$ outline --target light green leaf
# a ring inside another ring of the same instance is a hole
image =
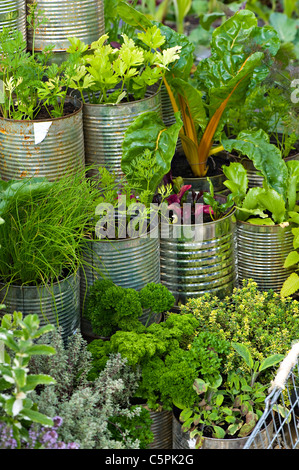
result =
[[[296,251],[291,251],[287,256],[284,263],[284,267],[287,268],[291,266],[293,266],[298,263],[299,263],[299,253]]]
[[[275,365],[280,362],[281,362],[284,357],[284,355],[279,354],[275,354],[268,357],[264,360],[261,363],[259,367],[259,372],[260,372],[266,369]]]
[[[256,169],[261,172],[269,186],[277,191],[283,198],[286,202],[287,195],[288,177],[288,170],[286,164],[282,158],[280,150],[274,145],[269,142],[269,136],[261,129],[254,131],[243,131],[239,133],[236,139],[229,139],[223,138],[221,141],[225,149],[230,152],[233,150],[237,151],[251,159]]]
[[[251,354],[249,350],[244,344],[232,342],[232,346],[243,358],[248,366],[252,369],[254,364]]]
[[[298,274],[294,272],[295,273],[291,273],[289,277],[285,280],[281,289],[280,293],[282,297],[287,297],[292,295],[299,290],[299,278]]]

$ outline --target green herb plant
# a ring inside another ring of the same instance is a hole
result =
[[[85,44],[77,38],[69,38],[71,45],[67,52],[71,54],[82,51],[78,60],[77,70],[75,70],[70,87],[79,91],[83,102],[87,102],[83,93],[85,92],[89,102],[95,104],[119,104],[125,97],[126,101],[143,99],[148,88],[156,84],[159,89],[169,64],[179,59],[180,46],[169,48],[160,52],[160,48],[165,40],[158,27],[154,25],[145,32],[139,32],[137,36],[143,47],[139,46],[134,40],[122,33],[122,40],[119,50],[106,43],[109,38],[107,34],[102,35],[97,41],[91,44],[90,49],[86,50]]]
[[[154,410],[163,409],[171,410],[173,405],[173,397],[168,388],[169,382],[176,379],[179,371],[179,378],[177,383],[181,384],[180,390],[183,394],[184,399],[190,399],[190,389],[192,395],[192,384],[195,378],[194,371],[185,361],[181,361],[179,367],[173,366],[171,378],[163,383],[163,378],[169,369],[167,363],[169,358],[183,357],[194,336],[197,323],[196,319],[191,315],[184,315],[169,313],[165,321],[158,324],[154,323],[147,327],[143,326],[137,331],[116,331],[111,337],[109,341],[98,339],[91,342],[88,346],[88,350],[93,354],[93,367],[90,373],[90,379],[95,379],[103,368],[110,354],[118,353],[127,360],[129,365],[135,370],[139,370],[141,374],[140,382],[134,396],[136,400],[146,403],[149,408]],[[184,382],[191,386],[185,387]]]
[[[38,423],[44,426],[53,426],[53,422],[51,418],[40,412],[34,401],[30,397],[35,389],[39,386],[50,385],[56,382],[50,374],[33,374],[29,373],[28,366],[31,358],[36,355],[45,356],[54,355],[56,352],[52,346],[44,344],[36,344],[36,339],[54,329],[53,325],[48,325],[40,327],[40,321],[37,315],[28,315],[23,318],[22,314],[16,312],[12,315],[4,315],[1,322],[0,333],[0,420],[12,429],[12,434],[17,443],[19,449],[21,445],[21,439],[25,440],[29,440],[28,429],[31,423]]]
[[[262,362],[269,356],[276,354],[286,355],[294,341],[299,339],[299,305],[297,300],[286,297],[282,298],[279,293],[269,291],[265,292],[260,291],[253,280],[243,280],[241,287],[234,289],[232,294],[222,299],[207,293],[199,298],[189,299],[187,303],[180,307],[181,314],[193,314],[197,321],[197,332],[208,331],[218,334],[221,338],[234,343],[244,344],[249,350],[254,361]],[[245,371],[245,361],[240,362],[239,355],[228,354],[223,367],[225,374],[240,368]],[[265,378],[270,381],[268,374]]]
[[[116,285],[110,280],[105,280],[97,279],[89,289],[87,304],[84,315],[90,320],[93,331],[100,336],[111,336],[118,329],[125,331],[138,330],[143,328],[140,318],[145,310],[148,314],[145,323],[146,328],[151,318],[156,315],[167,311],[174,306],[174,298],[167,288],[161,284],[149,283],[139,291],[131,288],[126,288]]]
[[[182,430],[185,432],[190,432],[190,438],[196,440],[195,448],[203,447],[204,437],[212,437],[218,439],[223,439],[228,436],[239,437],[245,437],[251,433],[263,412],[264,402],[269,384],[264,384],[257,382],[258,375],[266,369],[272,367],[283,359],[284,356],[276,354],[267,358],[261,363],[252,360],[250,351],[244,344],[232,343],[232,347],[241,355],[250,370],[248,374],[241,373],[237,370],[229,373],[227,377],[223,376],[220,369],[218,376],[208,380],[203,376],[195,380],[194,387],[199,397],[199,403],[194,407],[184,409],[179,416],[182,423]]]
[[[137,449],[147,447],[152,440],[151,421],[148,410],[139,406],[132,405],[131,401],[139,382],[140,373],[134,370],[128,365],[128,361],[119,354],[109,355],[100,373],[93,379],[89,378],[89,372],[92,367],[92,356],[88,350],[87,343],[78,331],[70,337],[66,346],[61,335],[61,328],[49,333],[46,338],[46,344],[50,344],[55,347],[56,355],[52,357],[34,356],[31,360],[29,366],[33,373],[51,374],[55,379],[55,383],[48,387],[39,387],[32,395],[40,410],[52,417],[59,416],[63,419],[62,424],[57,430],[59,439],[65,442],[76,442],[81,449]]]
[[[49,182],[44,178],[26,178],[16,181],[0,182],[0,213],[5,222],[0,227],[0,237],[2,247],[0,253],[0,276],[3,282],[8,284],[13,283],[20,285],[48,285],[76,271],[82,264],[82,247],[86,236],[95,230],[93,219],[100,192],[95,183],[85,178],[85,168],[74,175],[66,174],[54,182]]]

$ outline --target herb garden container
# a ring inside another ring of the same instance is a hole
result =
[[[46,177],[50,182],[56,179],[66,172],[75,173],[80,169],[84,168],[84,143],[82,113],[83,106],[81,102],[74,98],[68,97],[65,102],[72,105],[74,112],[59,118],[55,118],[42,120],[16,120],[0,117],[0,176],[3,180],[18,179],[25,177],[35,177],[33,176]]]
[[[216,221],[194,225],[182,225],[181,233],[177,236],[173,231],[175,226],[169,226],[169,237],[164,237],[161,229],[160,249],[161,281],[170,291],[174,295],[177,304],[184,304],[188,298],[194,298],[209,293],[222,297],[230,294],[236,285],[237,279],[236,257],[235,248],[236,241],[235,232],[236,224],[234,212]],[[196,230],[197,237],[193,236]]]
[[[238,265],[238,279],[240,284],[243,279],[252,279],[256,282],[259,289],[265,291],[272,289],[279,293],[284,282],[292,272],[292,268],[284,268],[284,262],[287,256],[293,249],[293,236],[290,225],[285,227],[278,225],[269,226],[252,224],[247,222],[237,221],[237,243]]]
[[[42,325],[50,323],[57,327],[62,327],[62,334],[64,341],[70,336],[80,329],[80,285],[79,276],[78,272],[72,274],[60,281],[47,285],[32,286],[26,285],[0,284],[0,303],[4,304],[6,308],[2,310],[3,314],[13,314],[13,311],[22,312],[24,316],[30,314],[38,314]]]
[[[83,120],[85,144],[85,159],[87,167],[92,166],[104,167],[111,171],[115,171],[119,178],[123,176],[121,169],[122,147],[125,132],[135,118],[147,111],[156,111],[162,117],[161,93],[156,87],[150,87],[147,91],[144,99],[128,102],[123,102],[115,105],[107,104],[96,104],[84,103],[83,112]],[[90,172],[90,176],[96,176],[96,170]]]
[[[138,291],[151,282],[160,283],[160,259],[158,229],[157,227],[145,236],[141,237],[120,239],[111,239],[89,240],[84,250],[84,272],[81,276],[81,307],[84,312],[84,306],[88,297],[88,288],[93,284],[96,279],[106,278],[112,280],[115,284],[125,288],[132,288]],[[144,323],[148,320],[148,312],[144,310],[144,315],[139,319]],[[159,322],[161,318],[161,314],[150,319],[149,324],[154,321]]]
[[[16,30],[21,32],[26,41],[26,0],[1,0],[0,7],[0,33],[6,28],[14,31]]]
[[[225,449],[229,450],[232,449],[243,449],[249,437],[246,437],[222,439],[204,437],[203,444],[201,449],[218,449],[220,450]],[[173,414],[173,449],[190,449],[188,441],[190,440],[190,436],[189,432],[183,432],[182,427],[180,423],[177,418]],[[261,439],[261,443],[270,442],[270,437],[273,433],[273,423],[271,422],[262,432]],[[263,448],[261,444],[260,448]]]
[[[44,24],[40,25],[35,35],[34,47],[34,51],[37,52],[44,50],[47,46],[54,45],[54,61],[61,62],[66,59],[66,51],[70,45],[68,37],[76,37],[89,45],[93,42],[98,40],[101,35],[105,33],[104,12],[104,0],[37,0],[37,10],[41,10],[48,21]],[[29,28],[28,35],[28,50],[32,50],[33,44],[33,33]],[[27,0],[28,5],[33,3],[33,0]]]

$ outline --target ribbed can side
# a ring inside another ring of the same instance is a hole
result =
[[[253,279],[257,284],[259,289],[266,291],[272,289],[279,293],[283,284],[292,271],[292,268],[284,268],[284,262],[287,256],[293,248],[293,235],[291,230],[291,226],[286,227],[282,227],[278,225],[270,226],[257,225],[244,222],[238,221],[237,226],[237,242],[238,264],[238,278],[240,283],[245,279]]]
[[[4,28],[8,28],[12,30],[17,30],[21,32],[25,41],[27,36],[26,31],[26,0],[1,0],[0,5],[0,32],[2,32]]]
[[[88,288],[94,283],[96,279],[107,278],[112,280],[115,284],[125,288],[132,288],[138,291],[150,282],[156,283],[160,283],[160,263],[159,240],[158,236],[147,236],[138,238],[114,240],[96,240],[88,242],[84,254],[84,266],[81,275],[81,304],[82,308],[87,299],[88,293]]]
[[[237,272],[235,247],[236,243],[235,232],[235,222],[234,213],[222,219],[211,223],[198,225],[196,229],[200,230],[200,235],[198,240],[192,240],[182,231],[180,236],[174,238],[161,236],[160,247],[161,282],[170,290],[176,299],[176,303],[185,303],[188,298],[198,297],[206,293],[210,293],[222,297],[231,293],[236,284],[236,276]],[[195,230],[195,226],[190,226],[190,231]]]
[[[37,0],[37,10],[41,10],[48,21],[44,24],[39,26],[35,36],[34,51],[42,51],[46,46],[54,45],[54,52],[64,52],[69,48],[70,44],[68,40],[69,37],[76,37],[89,45],[105,33],[104,10],[104,0]],[[28,49],[32,50],[33,33],[31,29],[28,32]],[[28,5],[33,3],[33,0],[27,0]]]
[[[42,177],[46,177],[51,181],[61,177],[65,172],[73,173],[84,168],[85,163],[84,142],[82,114],[82,104],[78,102],[80,108],[72,114],[61,118],[50,119],[43,121],[22,121],[6,119],[0,117],[0,175],[2,179],[6,180],[37,176]],[[41,141],[39,142],[38,132],[41,127],[48,122],[49,128],[45,132]]]
[[[172,449],[172,412],[167,410],[158,411],[154,411],[150,410],[150,416],[152,420],[151,430],[154,434],[154,438],[152,442],[149,446],[150,449]]]
[[[85,146],[86,165],[104,167],[111,171],[115,171],[120,177],[122,174],[121,168],[122,146],[125,132],[133,121],[141,114],[148,111],[156,111],[162,117],[162,113],[160,93],[155,89],[149,89],[144,99],[115,105],[103,104],[95,104],[85,103],[83,109],[83,119]],[[96,175],[96,171],[92,171],[91,174]]]
[[[63,280],[47,286],[30,286],[0,285],[0,303],[4,303],[6,307],[3,311],[3,313],[13,314],[14,311],[19,311],[25,316],[29,314],[38,314],[42,326],[48,323],[52,324],[56,327],[60,326],[63,328],[62,335],[65,340],[80,328],[80,283],[79,274],[76,273]]]

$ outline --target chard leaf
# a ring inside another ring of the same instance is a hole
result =
[[[120,1],[118,4],[117,8],[117,12],[121,19],[131,26],[132,26],[138,29],[145,30],[151,27],[152,26],[152,22],[146,16],[135,9],[128,4],[124,1]]]
[[[244,131],[240,132],[236,139],[228,139],[224,137],[222,140],[222,144],[225,149],[230,152],[233,150],[239,151],[241,155],[246,155],[253,163],[256,169],[261,172],[268,185],[275,189],[278,193],[282,195],[286,202],[287,196],[288,174],[287,166],[282,158],[280,150],[274,145],[269,143],[269,135],[261,129],[254,131]]]
[[[258,195],[258,200],[265,209],[269,211],[272,215],[273,220],[278,224],[285,221],[286,211],[285,204],[282,194],[281,196],[278,192],[271,188],[267,188],[269,189],[265,190]]]
[[[153,111],[149,111],[142,114],[136,118],[126,131],[123,142],[123,153],[121,163],[121,167],[128,180],[134,186],[136,183],[136,164],[142,166],[142,160],[145,155],[144,151],[151,152],[155,171],[152,172],[149,178],[140,179],[139,184],[139,190],[149,191],[153,194],[161,181],[164,175],[170,171],[172,158],[175,152],[178,136],[182,123],[178,113],[175,115],[176,119],[176,123],[167,128],[158,114]]]

